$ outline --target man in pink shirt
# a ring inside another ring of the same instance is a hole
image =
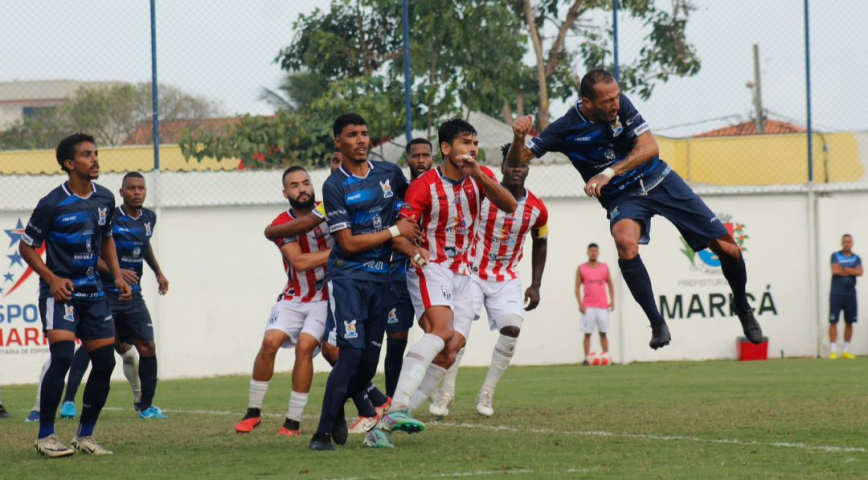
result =
[[[606,335],[609,323],[608,312],[614,310],[614,287],[607,264],[598,261],[599,249],[597,244],[591,243],[587,249],[588,261],[577,268],[575,290],[576,295],[582,315],[582,330],[585,334],[584,339],[584,348],[585,358],[589,353],[592,334],[596,328],[599,332],[601,346],[604,354],[608,353],[608,340]],[[606,284],[608,288],[608,300],[606,293]],[[584,294],[581,293],[584,286]]]

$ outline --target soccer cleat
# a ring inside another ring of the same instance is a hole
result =
[[[390,432],[399,431],[403,431],[409,434],[425,431],[425,424],[411,417],[406,409],[404,410],[399,410],[385,415],[380,422],[380,428]]]
[[[387,401],[383,405],[375,407],[374,408],[374,409],[378,416],[378,418],[381,418],[389,408],[391,405],[392,399],[391,397],[387,397]]]
[[[168,417],[164,414],[162,412],[158,407],[152,406],[142,411],[140,411],[138,415],[139,419],[167,419]]]
[[[335,447],[332,442],[329,434],[315,434],[312,439],[309,445],[309,449],[315,451],[334,451]]]
[[[846,351],[842,353],[842,358],[844,359],[848,359],[852,360],[857,358],[855,355],[849,352]]]
[[[432,395],[432,400],[429,406],[429,411],[433,416],[442,418],[447,417],[454,400],[454,396],[438,388]]]
[[[381,417],[379,415],[375,417],[364,417],[360,416],[350,425],[348,430],[349,434],[355,434],[366,433],[372,430],[376,426],[379,421]]]
[[[648,345],[653,349],[656,350],[665,346],[669,344],[671,340],[671,336],[667,325],[664,323],[659,325],[652,325],[652,338]]]
[[[380,429],[374,429],[368,432],[363,441],[366,446],[373,448],[396,448],[390,433]]]
[[[337,445],[345,445],[348,439],[348,426],[346,420],[344,409],[345,408],[341,407],[334,422],[331,434],[331,438]]]
[[[291,430],[285,427],[281,427],[281,428],[276,435],[276,436],[281,437],[291,437],[300,436],[300,430]]]
[[[733,309],[737,315],[743,327],[744,336],[753,344],[761,344],[763,341],[763,336],[761,328],[756,319],[751,308],[744,312],[740,312],[733,304]]]
[[[86,436],[80,437],[76,435],[73,438],[71,444],[74,449],[80,453],[86,454],[103,455],[112,455],[113,452],[104,448],[98,444],[92,436]]]
[[[34,446],[38,454],[52,458],[58,458],[74,455],[74,450],[61,443],[56,435],[53,434],[41,439],[37,439]]]
[[[494,412],[492,405],[493,401],[493,393],[489,391],[482,391],[477,395],[476,404],[476,409],[479,414],[483,416],[489,417],[493,416]]]
[[[25,420],[26,423],[30,423],[39,422],[40,418],[40,414],[39,410],[32,410],[29,414],[27,418]]]
[[[12,418],[11,416],[5,407],[1,404],[0,405],[0,419],[7,419]]]
[[[832,360],[837,360],[838,358],[838,356],[836,352],[832,352],[831,354],[830,352],[829,359]]]
[[[248,410],[248,415],[240,421],[235,425],[235,432],[242,434],[247,434],[251,432],[260,425],[261,421],[261,415],[251,416]]]
[[[69,401],[63,403],[60,410],[60,418],[65,419],[75,419],[77,415],[77,411],[74,402]]]

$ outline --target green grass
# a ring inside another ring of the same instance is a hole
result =
[[[246,408],[248,378],[242,376],[160,382],[157,402],[170,416],[169,421],[140,421],[133,414],[128,386],[116,382],[97,430],[99,441],[116,453],[111,457],[76,457],[51,461],[37,456],[32,447],[37,427],[23,422],[33,401],[34,386],[3,387],[4,402],[16,418],[0,422],[0,479],[202,479],[449,478],[561,478],[664,479],[775,478],[855,479],[868,477],[868,360],[826,361],[798,359],[766,362],[706,362],[639,364],[587,369],[579,366],[513,367],[506,373],[495,398],[496,415],[489,419],[476,416],[473,399],[487,370],[467,367],[459,374],[457,402],[446,422],[433,422],[425,407],[418,417],[429,425],[420,435],[396,434],[397,450],[368,450],[357,435],[335,453],[311,452],[306,447],[315,428],[326,376],[317,374],[300,438],[276,438],[288,397],[289,375],[275,376],[264,409],[269,415],[258,430],[246,437],[234,434],[233,425]],[[57,420],[60,439],[67,442],[74,432],[75,421]]]

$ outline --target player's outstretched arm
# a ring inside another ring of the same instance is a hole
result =
[[[533,115],[528,115],[517,118],[513,125],[514,138],[507,154],[507,164],[512,168],[517,168],[528,164],[535,156],[533,152],[525,146],[525,138],[532,128],[533,124]]]
[[[398,236],[405,237],[414,241],[421,236],[421,229],[414,218],[402,218],[396,222],[392,228],[373,233],[353,235],[350,229],[346,228],[333,232],[334,239],[340,246],[342,251],[349,255],[354,255],[372,249],[388,242]],[[397,235],[393,234],[395,231]]]
[[[547,256],[547,238],[534,238],[532,246],[532,283],[525,293],[526,311],[534,310],[540,302],[540,295],[539,290],[541,286],[541,281],[545,267]]]
[[[326,220],[313,212],[289,222],[278,225],[271,225],[267,226],[264,232],[265,237],[271,241],[275,241],[281,238],[292,237],[303,235],[309,232]]]
[[[649,130],[638,136],[631,151],[624,159],[602,173],[591,178],[587,183],[585,187],[586,194],[591,197],[599,197],[603,187],[615,176],[622,175],[639,167],[659,155],[659,148],[656,140]]]
[[[113,237],[104,237],[101,249],[101,253],[100,257],[104,260],[109,270],[114,277],[116,286],[119,292],[118,299],[121,301],[128,301],[132,299],[130,285],[123,279],[121,270],[119,266],[115,243]]]
[[[306,253],[302,252],[300,245],[296,242],[291,242],[284,245],[280,248],[282,254],[296,272],[304,272],[318,268],[327,264],[331,249],[327,249],[323,251]]]
[[[47,266],[34,248],[23,241],[19,242],[19,253],[28,265],[31,268],[48,284],[52,295],[58,301],[68,301],[72,298],[70,293],[74,290],[74,286],[71,280],[56,276]]]
[[[169,287],[169,283],[167,279],[164,275],[156,258],[152,245],[148,243],[145,253],[144,259],[155,275],[158,285],[158,293],[164,296],[167,292]]]

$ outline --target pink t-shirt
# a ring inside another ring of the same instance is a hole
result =
[[[599,262],[596,268],[589,267],[587,264],[583,264],[579,267],[582,278],[582,283],[584,287],[584,292],[583,301],[586,308],[608,308],[609,304],[607,296],[607,280],[609,277],[609,270],[605,263]]]

